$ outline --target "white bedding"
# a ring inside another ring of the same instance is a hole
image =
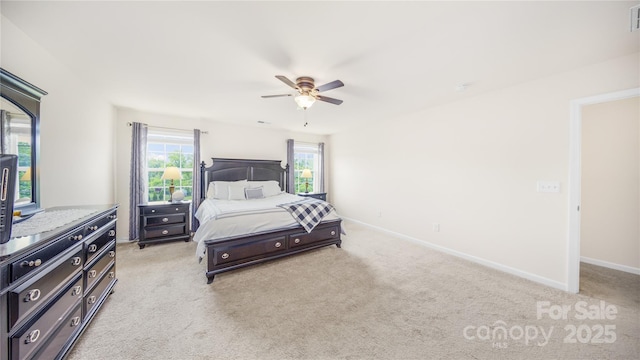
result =
[[[310,199],[286,193],[260,199],[244,200],[222,200],[206,199],[200,204],[195,216],[201,224],[192,239],[198,243],[196,255],[199,259],[205,257],[206,247],[205,241],[210,240],[245,234],[249,234],[281,228],[292,228],[299,225],[289,212],[276,205]],[[335,211],[331,211],[323,220],[331,220],[339,218]]]

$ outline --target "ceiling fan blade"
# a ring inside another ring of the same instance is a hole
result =
[[[341,100],[329,97],[317,95],[315,97],[317,100],[326,102],[331,103],[337,105],[339,105],[343,103],[343,100]]]
[[[294,96],[291,94],[280,94],[278,95],[264,95],[260,97],[265,98],[270,98],[279,97],[283,97]]]
[[[290,80],[286,77],[282,75],[276,75],[276,79],[277,78],[294,89],[298,89],[296,84]]]
[[[335,80],[335,81],[322,85],[316,88],[317,92],[321,92],[344,86],[344,84],[343,82],[339,80]]]

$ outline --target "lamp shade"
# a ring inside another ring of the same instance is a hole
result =
[[[302,172],[301,177],[304,178],[312,178],[313,176],[310,169],[304,169]]]
[[[165,168],[164,172],[161,178],[163,180],[177,180],[181,179],[181,174],[180,170],[176,167],[169,167]]]
[[[20,177],[20,181],[31,181],[31,168],[28,168],[22,176]]]
[[[294,98],[295,101],[300,108],[305,109],[311,107],[314,103],[316,99],[313,97],[309,95],[299,95]]]

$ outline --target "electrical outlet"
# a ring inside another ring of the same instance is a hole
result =
[[[439,232],[440,230],[440,224],[438,223],[433,223],[432,228],[434,233],[435,232]]]
[[[556,181],[538,181],[537,184],[537,192],[559,193],[560,191],[560,182]]]

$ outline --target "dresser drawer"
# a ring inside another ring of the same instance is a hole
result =
[[[289,247],[292,248],[305,245],[324,240],[335,239],[339,237],[339,230],[337,226],[330,226],[325,228],[317,227],[310,233],[303,232],[295,234],[289,235]]]
[[[279,236],[281,237],[269,238],[245,244],[235,244],[227,246],[222,246],[215,249],[216,255],[215,253],[216,264],[223,264],[265,255],[286,250],[286,236]]]
[[[77,311],[81,296],[76,290],[82,281],[80,277],[68,287],[65,290],[48,308],[36,317],[34,317],[35,321],[28,323],[9,338],[12,348],[12,359],[25,359],[30,358],[32,354],[47,343],[50,337],[63,321],[66,321],[68,312],[76,305],[75,311],[73,312],[76,316],[74,322],[81,323],[81,318]]]
[[[144,217],[144,222],[143,226],[149,226],[160,225],[180,223],[183,223],[187,220],[185,219],[186,213],[180,213],[178,214],[170,214],[155,216],[148,216]]]
[[[186,234],[186,224],[177,224],[179,225],[174,225],[151,227],[143,229],[144,234],[143,235],[145,239],[147,239],[177,235],[182,235]]]
[[[85,247],[86,247],[85,256],[86,254],[85,265],[92,261],[98,253],[100,253],[103,248],[116,238],[116,229],[114,225],[98,237],[92,240],[87,241]]]
[[[164,205],[159,206],[143,206],[141,211],[141,215],[167,215],[179,213],[184,213],[188,212],[189,204],[180,204]]]
[[[11,327],[26,317],[30,313],[57,293],[61,286],[64,286],[69,278],[82,269],[82,250],[80,245],[78,250],[57,260],[44,272],[35,276],[27,282],[16,288],[8,293],[9,327]]]
[[[40,348],[34,355],[33,359],[53,359],[57,357],[62,349],[66,345],[73,333],[80,329],[82,312],[81,302],[80,304],[79,302],[69,315],[65,319],[60,322],[58,329],[55,330],[50,337],[49,341]]]
[[[92,310],[96,305],[99,301],[103,295],[105,291],[114,280],[115,282],[116,265],[114,262],[109,269],[105,271],[103,276],[99,278],[97,283],[93,289],[85,296],[83,305],[84,309],[83,314],[83,318],[87,318]]]
[[[113,261],[115,261],[115,241],[110,244],[110,245],[108,250],[93,264],[87,269],[85,279],[85,291],[90,291],[92,286],[97,280],[101,278],[106,270]]]
[[[85,225],[84,230],[85,228],[85,236],[88,236],[110,222],[115,220],[116,219],[117,219],[116,211],[113,211]]]
[[[28,274],[32,271],[43,267],[67,249],[81,242],[83,238],[83,228],[78,228],[74,232],[55,242],[11,264],[11,282],[13,282]]]

